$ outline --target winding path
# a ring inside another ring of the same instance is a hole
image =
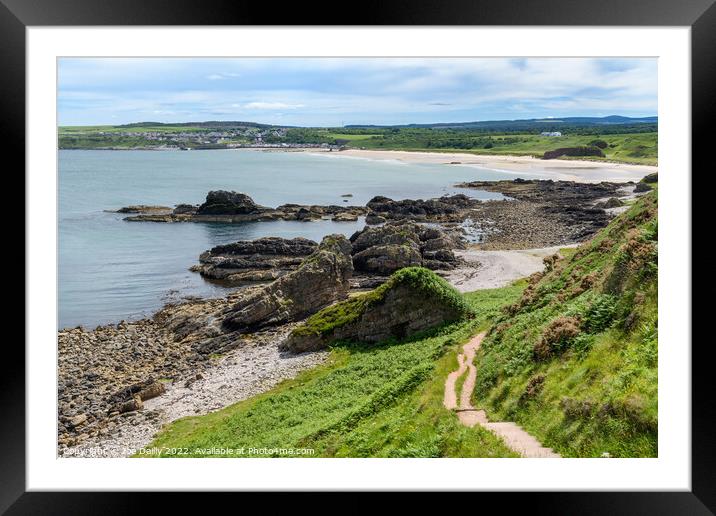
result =
[[[471,403],[471,396],[475,387],[477,370],[473,362],[476,352],[485,336],[484,332],[472,338],[468,343],[463,346],[463,353],[458,354],[458,369],[450,373],[445,382],[444,405],[447,409],[456,411],[460,421],[464,426],[472,427],[478,424],[494,433],[502,439],[510,449],[527,458],[559,458],[560,456],[551,449],[542,446],[540,442],[514,422],[489,422],[484,410],[475,409]],[[455,388],[457,380],[467,371],[467,376],[462,387],[459,405]]]

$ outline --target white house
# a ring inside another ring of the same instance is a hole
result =
[[[553,132],[543,132],[542,131],[541,136],[555,137],[559,137],[562,136],[562,133],[557,131]]]

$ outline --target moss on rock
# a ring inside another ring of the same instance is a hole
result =
[[[324,348],[333,340],[354,340],[368,342],[376,342],[390,338],[404,338],[416,332],[447,322],[469,317],[473,312],[459,293],[443,279],[430,270],[419,267],[407,267],[396,272],[383,284],[374,290],[328,307],[311,316],[301,325],[294,329],[281,347],[294,351],[302,351]]]

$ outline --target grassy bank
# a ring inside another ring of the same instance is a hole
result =
[[[377,346],[341,344],[332,349],[329,363],[283,383],[268,392],[208,415],[181,419],[165,427],[148,447],[188,449],[188,456],[202,456],[195,450],[216,447],[233,448],[312,448],[313,456],[418,457],[497,457],[515,456],[499,439],[485,429],[461,427],[454,414],[442,406],[445,376],[456,367],[457,348],[479,330],[486,327],[504,304],[515,302],[524,287],[524,282],[506,288],[482,291],[466,295],[465,299],[478,315],[472,320],[449,325],[398,343],[387,343]]]
[[[657,192],[653,191],[634,203],[629,210],[577,250],[571,250],[542,277],[534,276],[519,302],[506,308],[486,338],[477,359],[478,374],[474,405],[486,409],[490,419],[515,421],[563,456],[598,457],[604,454],[615,457],[655,457],[658,449],[657,414],[657,326]]]

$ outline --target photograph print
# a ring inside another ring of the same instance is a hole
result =
[[[58,197],[57,456],[61,458],[258,458],[274,457],[633,458],[658,456],[658,123],[657,58],[72,58],[58,58]]]

